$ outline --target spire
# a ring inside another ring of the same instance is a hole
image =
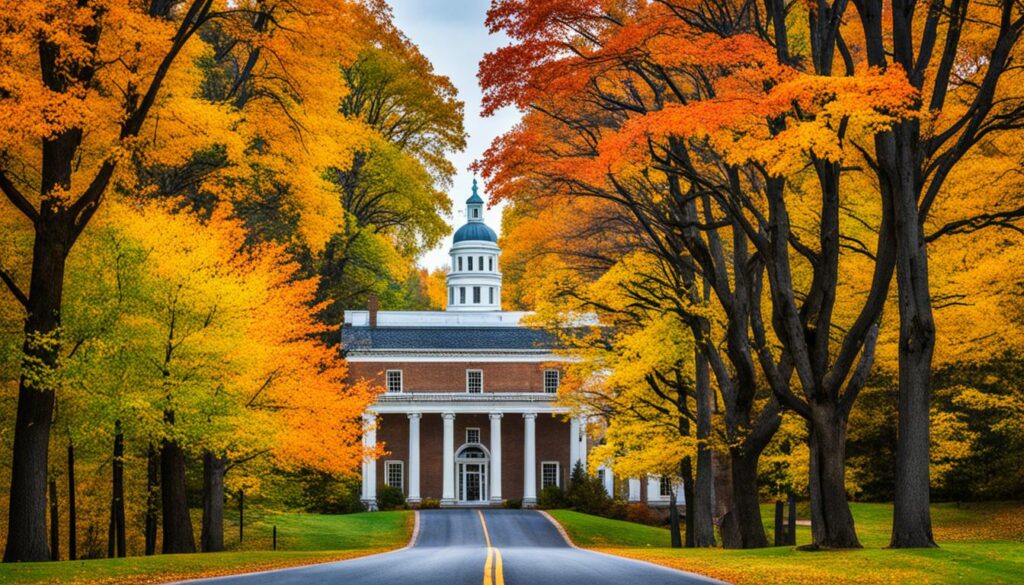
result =
[[[476,178],[474,178],[472,186],[472,196],[466,201],[467,205],[467,219],[469,223],[482,222],[483,220],[483,210],[484,200],[478,195],[478,187]]]

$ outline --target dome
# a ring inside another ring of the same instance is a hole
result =
[[[453,242],[458,243],[464,241],[485,241],[497,243],[497,236],[495,232],[485,224],[481,222],[468,223],[457,230],[454,235]]]

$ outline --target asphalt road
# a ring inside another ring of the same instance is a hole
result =
[[[352,585],[369,585],[397,583],[431,585],[542,585],[546,584],[569,585],[666,585],[720,583],[708,578],[631,560],[573,548],[567,543],[553,524],[539,512],[526,510],[455,510],[421,510],[418,535],[413,546],[398,551],[344,561],[189,582],[222,585],[283,585],[325,583]]]

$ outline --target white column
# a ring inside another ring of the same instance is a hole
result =
[[[455,413],[443,413],[443,476],[442,503],[447,504],[456,504],[455,489],[454,436],[454,425]]]
[[[421,498],[420,493],[420,427],[421,413],[408,413],[409,425],[409,461],[408,490],[407,501],[411,503],[415,503],[419,502]]]
[[[500,413],[492,413],[489,415],[490,421],[490,448],[491,452],[490,475],[490,499],[492,503],[500,503],[502,500],[502,467],[501,434],[501,422],[503,415]]]
[[[535,427],[536,413],[523,413],[524,421],[524,478],[523,505],[527,507],[533,507],[536,503],[536,454]]]
[[[376,490],[376,459],[371,456],[364,456],[362,482],[362,500],[369,511],[377,511]],[[376,445],[376,415],[371,413],[365,413],[363,416],[364,427],[363,438],[363,446],[366,451],[374,449]]]
[[[580,431],[580,420],[576,417],[570,418],[570,445],[569,468],[568,472],[571,477],[576,465],[580,458],[580,451],[579,447],[580,443],[579,439]]]
[[[581,417],[580,422],[580,431],[579,435],[580,439],[579,447],[580,457],[585,472],[588,468],[587,447],[587,421],[586,417]]]
[[[628,478],[628,502],[637,502],[641,501],[641,483],[639,478]]]

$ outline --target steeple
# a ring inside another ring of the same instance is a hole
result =
[[[483,222],[483,211],[484,201],[478,194],[477,180],[474,177],[472,187],[472,196],[466,201],[467,205],[467,221],[472,223],[475,222]]]

